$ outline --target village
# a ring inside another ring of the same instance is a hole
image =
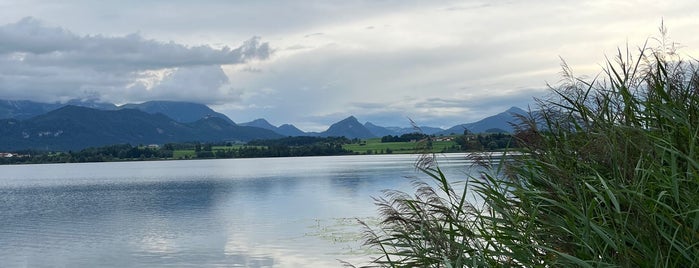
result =
[[[15,158],[26,157],[30,157],[30,155],[24,155],[16,153],[10,153],[0,152],[0,158]]]

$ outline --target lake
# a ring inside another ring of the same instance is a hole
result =
[[[369,258],[367,249],[360,246],[359,231],[355,217],[371,222],[377,214],[371,196],[380,196],[383,189],[410,190],[411,177],[428,178],[415,170],[416,155],[372,155],[353,156],[126,162],[0,166],[0,267],[152,267],[157,266],[224,267],[342,267],[337,258],[363,265]],[[469,165],[463,154],[440,155],[440,165],[453,180],[464,180]]]

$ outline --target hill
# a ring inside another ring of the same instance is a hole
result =
[[[436,134],[450,135],[448,134],[462,134],[466,128],[473,133],[483,133],[497,129],[507,132],[513,132],[514,130],[510,124],[511,123],[516,123],[517,119],[515,115],[526,115],[528,112],[516,107],[512,107],[501,113],[487,117],[481,120],[471,123],[457,125],[446,130],[442,131]]]
[[[249,126],[261,128],[270,130],[275,131],[277,130],[277,127],[268,122],[266,119],[260,118],[249,122],[241,123],[238,125],[245,126]]]
[[[418,132],[431,135],[445,130],[443,129],[434,127],[424,126],[419,126],[419,130],[413,127],[385,127],[379,126],[369,122],[368,122],[363,125],[369,130],[377,137],[381,137],[389,135],[398,136],[405,134],[414,133]]]
[[[363,139],[377,137],[357,120],[353,115],[332,125],[325,131],[320,133],[319,135],[325,137],[335,136],[338,137],[343,136],[351,139],[354,138],[358,138]]]
[[[116,105],[109,103],[103,103],[87,100],[71,100],[66,103],[43,103],[25,100],[0,100],[0,119],[13,119],[24,120],[58,109],[67,105],[71,105],[107,110],[112,110],[116,109]]]
[[[308,136],[308,134],[299,129],[293,125],[291,124],[284,124],[280,126],[279,126],[275,132],[281,135],[286,136],[293,136],[291,137],[298,136]]]
[[[396,135],[399,133],[395,131],[381,126],[376,125],[370,122],[365,122],[364,127],[368,129],[374,136],[381,137],[389,135]]]
[[[39,116],[23,121],[12,119],[0,120],[0,134],[3,138],[0,142],[0,150],[38,149],[43,150],[75,150],[95,146],[127,143],[134,144],[143,144],[191,141],[217,141],[234,140],[247,141],[258,138],[277,138],[282,137],[271,131],[253,127],[245,127],[232,124],[223,119],[214,117],[206,118],[190,123],[180,123],[162,114],[152,114],[134,109],[123,109],[112,111],[107,111],[69,105]]]
[[[297,136],[307,136],[311,135],[305,132],[304,132],[297,128],[293,125],[289,124],[284,124],[278,127],[273,125],[266,120],[262,118],[251,121],[239,124],[239,125],[244,126],[248,126],[257,127],[265,129],[271,130],[283,136],[289,137],[290,136],[294,137]]]
[[[138,104],[126,104],[118,107],[121,109],[136,109],[153,114],[160,113],[165,115],[178,122],[185,123],[189,123],[194,122],[203,118],[214,117],[222,118],[232,124],[236,124],[232,120],[225,115],[217,112],[205,105],[196,103],[187,102],[165,101],[150,101]]]

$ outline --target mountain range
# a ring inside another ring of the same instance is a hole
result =
[[[269,123],[267,120],[260,118],[249,122],[238,124],[244,126],[248,126],[261,128],[273,131],[281,135],[286,136],[305,136],[309,133],[304,132],[293,125],[289,124],[284,124],[278,127],[275,126]]]
[[[136,144],[160,144],[170,142],[198,141],[203,142],[234,141],[246,142],[255,139],[270,139],[291,136],[342,136],[362,139],[392,135],[396,136],[414,132],[439,135],[462,134],[466,128],[472,133],[489,132],[511,132],[512,128],[509,122],[515,121],[514,114],[526,114],[524,110],[513,107],[499,114],[488,117],[476,122],[457,125],[446,130],[427,126],[421,126],[416,128],[386,127],[376,125],[370,122],[362,123],[353,115],[331,125],[325,132],[305,132],[290,124],[284,124],[277,127],[262,118],[248,122],[237,124],[225,115],[217,112],[205,105],[187,102],[155,101],[117,106],[113,104],[76,100],[61,104],[20,101],[0,100],[0,151],[28,149],[51,150],[75,150],[93,146],[125,143]]]
[[[191,123],[184,123],[178,122],[162,114],[151,114],[135,109],[101,110],[70,105],[25,120],[9,119],[0,119],[0,150],[13,150],[32,149],[58,151],[82,149],[88,147],[127,143],[134,144],[159,144],[171,142],[199,141],[204,142],[233,141],[247,141],[255,139],[275,139],[283,136],[269,130],[251,127],[239,126],[217,117],[203,118]]]
[[[465,129],[472,133],[502,132],[506,132],[510,133],[514,131],[511,123],[518,123],[517,119],[515,115],[526,115],[528,112],[516,107],[512,107],[507,110],[498,114],[484,118],[484,119],[471,123],[457,125],[448,129],[435,133],[438,135],[442,135],[463,134]]]

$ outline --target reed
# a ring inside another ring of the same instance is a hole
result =
[[[661,37],[650,40],[637,50],[620,49],[615,57],[608,59],[601,73],[593,79],[576,77],[569,66],[563,64],[563,82],[550,88],[552,97],[538,101],[539,107],[517,123],[516,134],[521,154],[496,161],[482,161],[485,171],[479,176],[467,178],[463,184],[450,183],[436,164],[420,167],[431,179],[415,182],[415,193],[388,191],[376,200],[381,220],[379,227],[366,227],[366,244],[382,253],[367,266],[390,267],[471,267],[494,266],[551,267],[699,267],[699,74],[696,60],[685,61],[676,53],[674,44],[668,41],[665,28],[661,26]],[[483,205],[468,203],[467,194],[475,194],[483,200]]]

